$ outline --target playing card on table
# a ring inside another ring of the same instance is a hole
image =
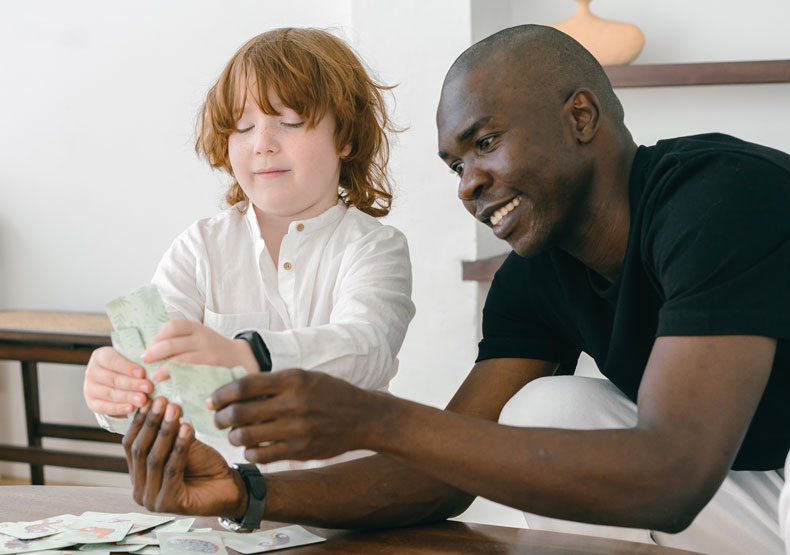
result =
[[[0,533],[18,538],[27,540],[39,538],[52,535],[62,531],[64,527],[74,521],[78,517],[70,514],[66,514],[58,516],[29,522],[8,522],[0,523]]]
[[[186,518],[172,521],[145,532],[131,533],[120,543],[125,545],[129,544],[158,545],[158,540],[156,537],[156,532],[185,532],[189,531],[191,526],[194,522],[195,518]]]
[[[132,520],[128,518],[126,514],[96,513],[88,513],[88,516],[82,515],[66,528],[62,535],[63,541],[70,541],[72,544],[113,543],[124,539],[133,525]]]
[[[270,551],[326,541],[326,539],[311,533],[298,525],[294,525],[248,534],[240,534],[229,532],[223,532],[222,537],[225,545],[245,555]]]
[[[0,555],[4,555],[16,553],[24,553],[36,551],[53,550],[73,546],[74,542],[64,539],[62,533],[49,536],[28,540],[24,540],[3,534],[0,534]]]
[[[97,543],[93,544],[84,544],[79,546],[78,550],[81,555],[93,555],[98,552],[100,553],[106,551],[122,553],[133,553],[141,550],[146,546],[143,544],[129,544],[107,543]]]
[[[185,533],[159,532],[157,536],[159,540],[159,544],[163,555],[204,555],[208,554],[221,555],[228,555],[219,532],[207,533],[201,533],[189,532]]]
[[[34,552],[38,555],[84,555],[84,553],[81,553],[77,550],[49,550],[45,551]],[[109,555],[111,551],[91,551],[91,555]]]
[[[138,513],[131,513],[113,514],[98,512],[89,512],[83,512],[80,518],[93,519],[91,518],[102,519],[109,516],[109,522],[125,522],[127,521],[132,523],[132,527],[127,534],[127,536],[133,534],[159,526],[173,521],[174,517],[158,515],[154,515]]]

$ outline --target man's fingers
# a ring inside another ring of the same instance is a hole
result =
[[[169,457],[178,432],[181,409],[177,404],[170,403],[165,408],[162,422],[153,445],[148,453],[146,462],[147,466],[146,475],[146,490],[144,496],[144,506],[150,510],[160,511],[159,502],[165,464]]]
[[[133,447],[136,439],[145,421],[152,403],[148,403],[140,409],[134,417],[130,426],[123,438],[122,443],[133,488],[133,498],[138,504],[142,505],[145,485],[145,476],[139,473],[138,465],[133,454]]]
[[[283,460],[287,460],[292,458],[289,447],[284,443],[276,442],[274,443],[261,445],[257,447],[247,448],[244,453],[244,458],[253,463],[262,464]]]
[[[286,409],[285,405],[281,401],[278,397],[261,397],[235,402],[217,411],[214,416],[214,422],[217,428],[221,429],[246,426],[263,422],[275,419],[278,415],[282,415]]]
[[[154,400],[146,414],[142,423],[137,427],[136,435],[128,448],[129,455],[132,461],[130,465],[130,475],[135,485],[134,491],[135,495],[139,495],[140,499],[134,498],[138,503],[143,504],[147,480],[147,457],[158,433],[167,401],[162,396]],[[141,415],[138,413],[136,419]],[[126,440],[124,442],[126,448]]]
[[[305,379],[306,372],[302,370],[284,370],[276,372],[263,372],[249,375],[219,388],[213,392],[207,401],[208,408],[218,411],[229,404],[252,399],[259,397],[275,395],[287,388],[299,388]]]
[[[229,433],[228,439],[231,444],[237,446],[256,447],[279,441],[285,441],[289,439],[290,435],[283,427],[280,423],[270,422],[263,422],[263,423],[232,428]]]
[[[163,511],[171,510],[168,503],[176,497],[176,493],[183,482],[187,458],[187,454],[194,438],[194,432],[191,426],[184,422],[177,427],[177,436],[174,444],[171,450],[163,471],[163,480],[160,492],[160,505]]]

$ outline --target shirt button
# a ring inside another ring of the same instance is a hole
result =
[[[292,268],[292,264],[289,262],[285,262],[283,265],[283,267],[285,270],[289,270]]]
[[[304,224],[300,223],[296,226],[296,230],[299,232],[302,232],[304,229]]]

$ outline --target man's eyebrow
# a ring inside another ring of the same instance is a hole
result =
[[[480,128],[488,123],[493,119],[492,116],[486,116],[479,119],[473,123],[457,136],[456,142],[461,143],[465,141],[475,134]],[[439,157],[444,160],[449,157],[449,153],[442,151],[438,152]]]
[[[473,123],[460,134],[459,134],[457,138],[457,142],[463,142],[476,133],[479,128],[485,125],[491,121],[492,117],[490,116],[486,116],[479,119]]]

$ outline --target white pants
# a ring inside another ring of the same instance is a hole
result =
[[[716,555],[733,554],[780,554],[784,552],[784,543],[779,531],[778,504],[784,481],[778,471],[730,471],[718,492],[687,529],[677,535],[655,531],[578,523],[524,513],[529,528],[606,537],[663,545]],[[610,382],[604,379],[575,376],[556,376],[535,380],[526,386],[507,403],[500,418],[500,423],[517,426],[551,427],[570,429],[606,429],[630,427],[637,423],[637,407]],[[783,493],[785,519],[789,517],[790,492]]]

